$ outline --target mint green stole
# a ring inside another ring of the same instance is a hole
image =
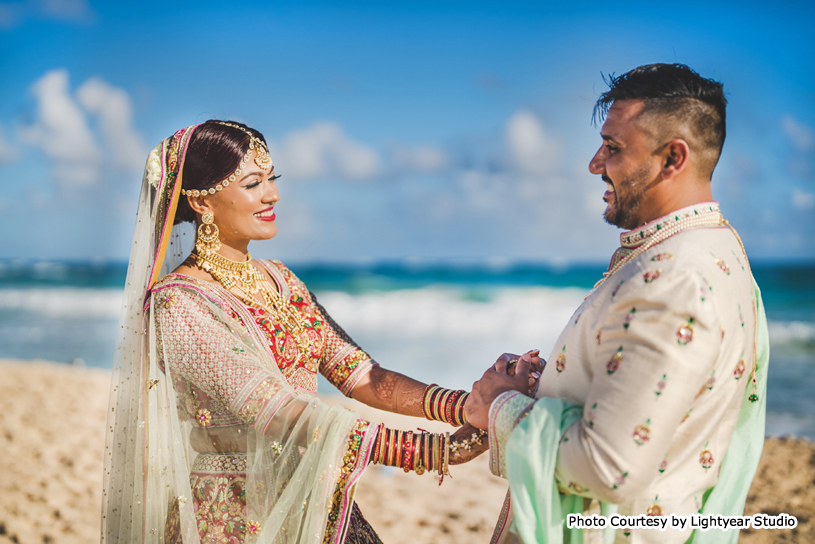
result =
[[[582,529],[566,529],[566,516],[571,513],[584,513],[583,497],[575,495],[561,495],[554,480],[559,440],[563,433],[583,416],[583,406],[557,399],[544,397],[537,401],[527,417],[521,421],[511,435],[507,444],[507,471],[514,515],[511,531],[519,535],[524,544],[583,544]],[[724,458],[716,485],[708,490],[703,497],[702,514],[743,515],[745,501],[759,462],[764,442],[769,342],[765,312],[759,288],[753,280],[756,304],[756,355],[757,359],[756,384],[759,401],[754,403],[749,401],[751,390],[749,383],[745,390],[742,405],[730,444]],[[691,544],[733,544],[738,541],[739,530],[711,529],[703,532],[694,529],[687,542]],[[601,503],[601,515],[608,516],[616,512],[616,505]],[[613,542],[616,529],[606,528],[603,535],[604,544]]]

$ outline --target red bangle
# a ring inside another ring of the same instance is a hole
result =
[[[413,453],[412,439],[413,431],[407,431],[404,436],[403,456],[402,463],[402,467],[405,472],[409,472],[411,469]]]
[[[461,391],[453,391],[449,396],[446,403],[444,415],[445,415],[445,422],[450,424],[454,424],[452,417],[453,413],[453,408],[456,399],[459,395]]]

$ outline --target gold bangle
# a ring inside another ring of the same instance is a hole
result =
[[[379,433],[378,432],[376,441],[374,443],[372,461],[374,464],[378,464],[379,458],[379,452],[381,440],[381,433]]]
[[[387,428],[383,425],[381,428],[380,433],[381,441],[379,451],[379,456],[380,464],[384,465],[386,460],[387,444]]]
[[[442,408],[444,404],[444,400],[449,393],[449,390],[442,388],[440,389],[435,396],[432,408],[434,416],[434,420],[439,421],[443,421],[442,416],[443,411]]]
[[[443,479],[444,473],[444,461],[445,439],[445,434],[440,432],[440,439],[439,462],[439,473]]]
[[[439,468],[439,433],[433,433],[433,470],[438,472]]]
[[[437,386],[431,393],[428,400],[429,404],[429,414],[431,420],[437,420],[436,411],[436,407],[438,399],[443,393],[443,389]]]
[[[465,392],[460,395],[460,396],[456,403],[453,414],[454,419],[457,426],[463,426],[466,422],[464,414],[464,406],[468,397],[469,397],[469,393]]]
[[[437,384],[431,384],[426,388],[423,396],[423,400],[424,414],[427,420],[432,420],[431,411],[431,404],[430,400],[435,390],[439,388]]]
[[[419,473],[419,468],[422,467],[421,458],[422,451],[421,444],[422,438],[422,434],[418,433],[414,433],[412,465],[412,471]]]
[[[380,454],[382,439],[382,426],[380,425],[378,429],[377,439],[375,443],[373,461],[375,464],[379,464],[380,458]]]
[[[382,449],[383,447],[382,464],[387,466],[388,462],[389,450],[389,445],[390,441],[389,440],[390,431],[387,427],[382,431],[384,432]]]
[[[447,400],[453,391],[448,389],[444,389],[438,400],[436,404],[436,420],[439,421],[446,422],[444,415],[444,410]]]
[[[400,467],[402,463],[400,462],[402,461],[403,433],[402,431],[396,431],[397,434],[396,445],[394,464],[393,466]]]
[[[387,466],[394,466],[395,449],[396,441],[395,431],[388,429],[388,455],[386,463]]]
[[[388,464],[390,466],[396,466],[397,446],[397,435],[398,431],[392,429],[391,434],[391,448],[392,454]]]
[[[431,400],[431,413],[434,421],[440,421],[440,413],[439,408],[441,400],[446,394],[447,390],[443,388],[439,387],[435,392]]]
[[[445,475],[449,475],[449,463],[450,445],[451,441],[449,432],[446,433],[445,447],[445,451],[444,468]]]
[[[422,437],[424,441],[424,450],[422,453],[422,460],[424,463],[425,468],[429,470],[434,470],[430,466],[430,433],[423,433]]]

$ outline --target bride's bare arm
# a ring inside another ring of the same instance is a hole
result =
[[[424,392],[428,385],[401,374],[375,365],[358,383],[351,392],[351,397],[365,404],[375,408],[405,415],[419,417],[424,417],[422,405]]]
[[[424,395],[428,385],[397,372],[383,368],[373,361],[350,337],[317,300],[314,293],[310,293],[313,302],[323,319],[323,326],[326,339],[323,365],[320,370],[326,378],[346,395],[374,408],[410,416],[424,417],[423,403]]]

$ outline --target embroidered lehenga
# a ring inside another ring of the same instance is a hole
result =
[[[151,152],[144,175],[117,343],[105,455],[102,542],[228,543],[379,542],[353,503],[354,486],[370,460],[380,426],[363,421],[350,410],[323,405],[315,396],[318,371],[345,394],[376,364],[332,322],[303,284],[281,262],[261,262],[276,283],[285,312],[246,303],[218,284],[170,273],[184,257],[178,226],[172,225],[180,193],[184,158],[194,127],[187,127],[164,141]]]
[[[245,304],[219,285],[178,274],[170,274],[161,279],[152,290],[157,326],[157,345],[164,365],[171,364],[176,370],[173,384],[178,400],[179,420],[191,422],[194,436],[207,441],[217,440],[220,452],[200,452],[192,463],[190,481],[201,542],[242,542],[244,534],[260,530],[261,522],[245,518],[246,472],[245,436],[250,425],[264,432],[276,413],[270,400],[279,395],[280,386],[267,376],[228,329],[209,312],[209,304],[216,304],[241,327],[267,345],[286,382],[298,392],[313,394],[317,392],[317,373],[321,374],[347,396],[360,378],[376,364],[334,323],[301,281],[279,261],[260,261],[277,285],[281,296],[297,309],[304,327],[299,337],[279,314]],[[380,541],[355,507],[351,514],[347,544]],[[344,454],[349,470],[357,466],[353,459],[360,455],[354,448],[368,433],[369,423],[358,419],[349,437],[348,448]],[[166,542],[179,542],[179,510],[174,507],[166,526]],[[328,520],[339,517],[340,501],[333,501]],[[305,434],[306,438],[320,434],[317,427]],[[281,455],[283,450],[274,444],[271,451]],[[362,461],[368,463],[363,451]]]

